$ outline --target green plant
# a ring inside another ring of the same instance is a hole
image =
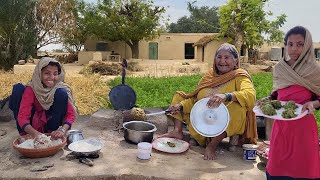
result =
[[[318,110],[313,113],[315,113],[316,121],[317,119],[318,128],[318,132],[320,135],[320,110]]]
[[[140,107],[166,107],[170,105],[173,94],[178,90],[184,91],[188,93],[192,92],[196,86],[202,75],[193,75],[189,76],[169,77],[162,77],[158,78],[152,77],[127,77],[126,84],[133,88],[136,93],[137,97],[137,101],[136,105]],[[256,91],[257,100],[267,96],[272,92],[272,73],[261,73],[252,75],[252,77]],[[115,86],[121,84],[121,78],[117,78],[109,82],[109,86]],[[320,110],[317,110],[315,113],[320,133]],[[111,107],[109,103],[109,107]]]
[[[260,74],[256,74],[252,75],[252,79],[254,84],[254,86],[256,90],[256,99],[258,100],[271,94],[272,90],[273,83],[272,82],[272,73],[258,73]]]
[[[167,77],[162,77],[158,78],[152,77],[128,77],[126,80],[126,84],[133,88],[136,93],[137,97],[137,101],[136,105],[140,107],[162,107],[169,106],[173,95],[177,90],[181,90],[187,92],[192,92],[202,75],[193,75],[191,76]],[[109,85],[113,86],[121,84],[121,78],[116,78],[109,83]]]

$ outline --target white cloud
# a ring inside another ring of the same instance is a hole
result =
[[[63,49],[63,45],[61,44],[51,44],[47,45],[43,47],[42,47],[38,50],[43,51],[49,51],[47,52],[52,51],[56,49]]]
[[[319,17],[317,14],[319,11],[320,5],[320,1],[318,0],[270,0],[268,8],[276,15],[284,14],[288,15],[286,19],[287,21],[281,29],[285,32],[289,30],[291,28],[298,25],[301,25],[307,28],[308,28],[312,35],[313,39],[313,41],[318,42],[320,42],[320,28]]]

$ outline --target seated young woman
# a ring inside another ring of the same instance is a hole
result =
[[[57,61],[46,56],[39,61],[34,70],[31,81],[24,85],[20,83],[14,85],[10,99],[9,104],[10,109],[12,110],[17,123],[17,128],[20,135],[28,134],[37,139],[44,133],[50,133],[52,139],[60,138],[65,135],[67,130],[70,129],[76,117],[77,108],[74,103],[71,88],[64,81],[65,72],[63,66]]]

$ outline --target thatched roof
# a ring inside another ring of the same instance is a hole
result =
[[[219,34],[213,34],[215,35],[211,35],[205,36],[203,37],[193,44],[194,48],[196,46],[204,46],[210,42],[214,40],[218,40],[219,36]]]

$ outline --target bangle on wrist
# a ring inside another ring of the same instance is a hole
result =
[[[226,97],[226,101],[231,101],[232,99],[232,94],[230,93],[224,93],[224,94]]]
[[[58,129],[58,131],[61,131],[64,135],[66,131],[61,125]]]
[[[184,105],[180,104],[180,108],[179,111],[183,111],[183,106]]]

